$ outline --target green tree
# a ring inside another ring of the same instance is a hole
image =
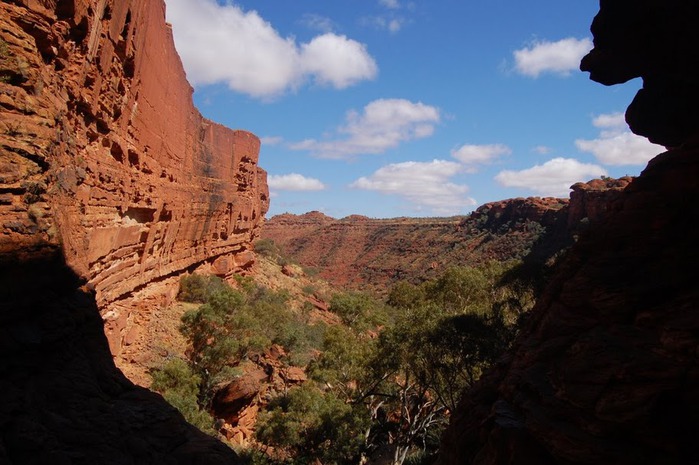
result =
[[[369,421],[365,411],[352,405],[337,397],[333,391],[322,391],[314,383],[309,382],[283,396],[276,398],[270,405],[267,411],[260,415],[256,435],[258,439],[266,444],[284,448],[292,451],[297,463],[308,463],[317,459],[326,464],[353,464],[359,462],[365,443],[363,434]]]
[[[188,363],[178,358],[170,359],[163,367],[152,372],[153,382],[151,388],[162,394],[166,401],[179,410],[187,421],[208,434],[216,435],[213,425],[214,421],[210,414],[199,407],[198,400],[201,378],[193,372]]]
[[[364,292],[352,291],[351,292],[339,293],[332,296],[329,307],[330,311],[336,313],[342,320],[344,324],[361,331],[377,327],[386,323],[388,318],[386,311],[383,304]]]

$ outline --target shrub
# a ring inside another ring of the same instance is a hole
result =
[[[205,303],[216,293],[224,291],[230,287],[220,278],[210,275],[193,274],[186,276],[182,276],[180,280],[180,289],[178,295],[180,301],[196,303]]]
[[[273,258],[281,254],[280,249],[273,240],[269,239],[260,239],[254,243],[254,251],[259,254],[266,257]]]
[[[337,314],[342,320],[347,325],[358,330],[364,330],[376,327],[386,323],[388,315],[384,306],[379,302],[368,294],[361,292],[348,292],[336,294],[332,297],[330,303],[329,310]]]
[[[272,401],[267,410],[259,416],[257,434],[258,439],[267,444],[285,448],[294,452],[297,461],[303,463],[319,460],[323,463],[350,464],[359,462],[365,441],[364,432],[367,428],[369,419],[364,409],[348,404],[330,391],[322,391],[311,383],[307,383]]]
[[[153,383],[151,387],[162,394],[166,401],[179,410],[187,421],[208,434],[216,435],[213,425],[213,417],[207,412],[200,409],[198,403],[198,397],[201,381],[201,377],[196,374],[185,361],[176,358],[170,360],[162,367],[152,372]]]

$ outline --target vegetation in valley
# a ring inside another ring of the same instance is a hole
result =
[[[417,285],[402,282],[393,287],[384,302],[362,292],[336,293],[328,304],[338,323],[328,325],[310,318],[308,309],[295,310],[286,291],[273,291],[257,285],[249,278],[239,278],[235,289],[215,277],[193,275],[182,280],[180,298],[202,304],[183,315],[181,329],[190,344],[184,358],[174,358],[153,373],[153,388],[163,394],[191,423],[214,434],[212,403],[216,391],[240,376],[243,362],[261,359],[274,345],[283,347],[283,365],[303,367],[308,380],[290,388],[271,390],[256,419],[254,445],[240,452],[252,462],[345,464],[388,460],[395,464],[429,462],[436,452],[440,435],[465,388],[471,386],[512,341],[521,317],[533,304],[533,293],[517,280],[507,279],[516,265],[492,262],[480,267],[453,267],[436,279]]]

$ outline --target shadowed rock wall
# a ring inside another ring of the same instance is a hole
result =
[[[443,439],[439,464],[676,464],[697,463],[696,445],[699,441],[699,369],[695,363],[699,347],[699,288],[694,277],[699,259],[699,154],[695,91],[699,78],[688,69],[698,69],[697,7],[694,2],[604,0],[592,27],[596,47],[582,62],[594,79],[609,85],[642,75],[645,84],[626,114],[633,130],[661,143],[678,147],[653,159],[641,175],[621,191],[606,196],[607,205],[559,267],[510,352],[463,399]]]

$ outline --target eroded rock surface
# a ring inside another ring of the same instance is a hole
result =
[[[236,459],[231,451],[193,429],[158,396],[133,386],[115,367],[110,352],[118,358],[122,348],[142,339],[138,326],[151,305],[166,302],[179,274],[202,267],[224,276],[251,266],[254,256],[250,249],[269,204],[265,172],[257,166],[260,141],[250,132],[228,129],[203,118],[192,104],[192,91],[175,50],[163,0],[12,0],[0,2],[0,277],[0,377],[3,406],[0,410],[0,463],[213,463]]]
[[[260,140],[248,131],[230,130],[203,118],[192,104],[192,91],[175,50],[162,1],[111,0],[19,1],[0,3],[0,27],[2,43],[0,58],[0,254],[14,256],[20,248],[25,256],[49,246],[61,246],[68,264],[94,287],[99,308],[106,314],[111,346],[118,354],[131,315],[121,306],[110,305],[127,298],[137,291],[204,264],[222,277],[251,265],[254,258],[249,249],[269,204],[265,172],[257,166]]]

